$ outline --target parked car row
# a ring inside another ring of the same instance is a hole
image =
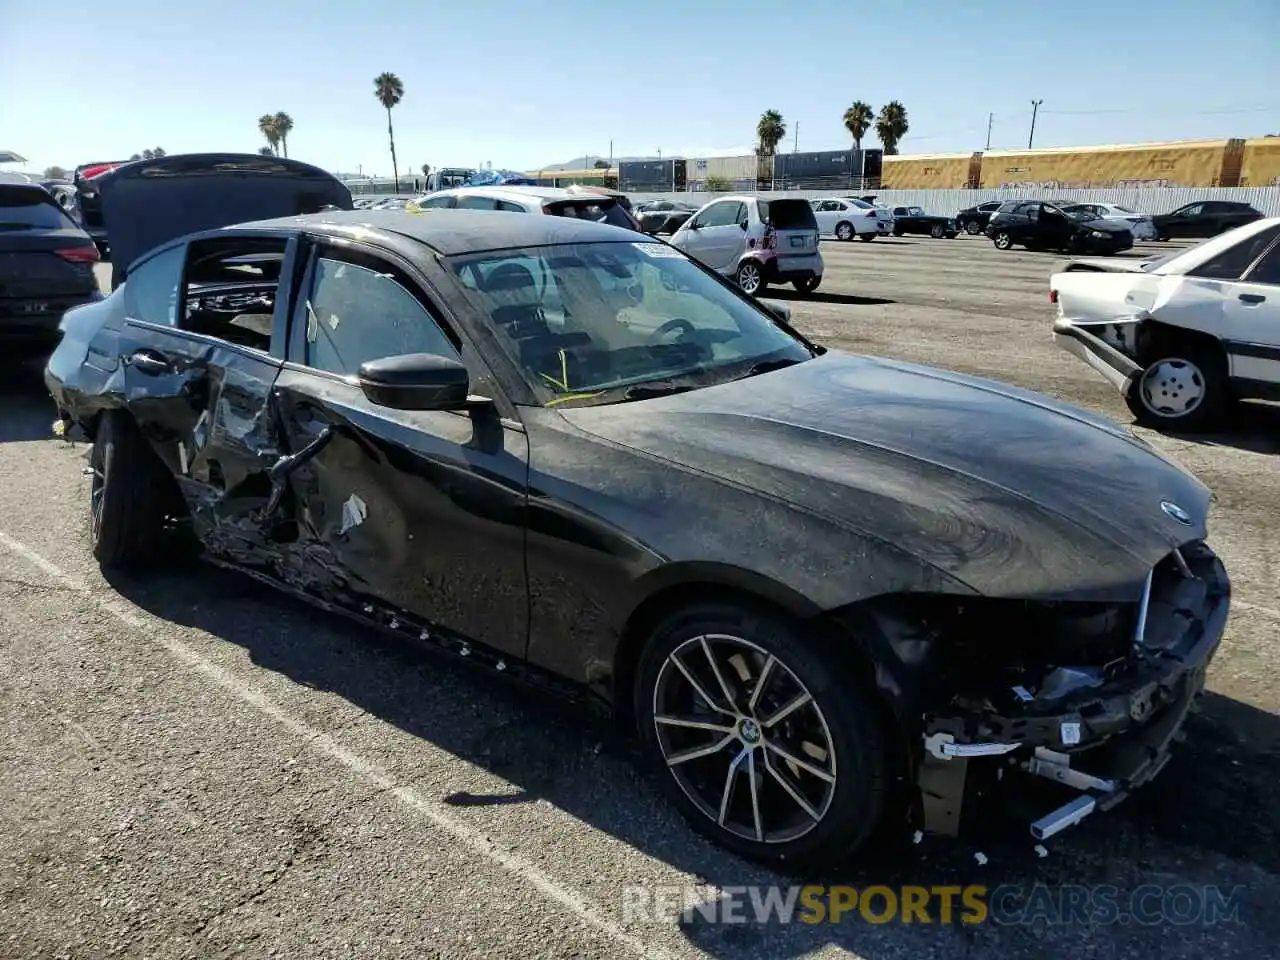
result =
[[[393,637],[410,638],[475,667],[596,702],[630,733],[671,801],[696,828],[733,852],[794,867],[839,864],[884,828],[955,836],[966,820],[966,789],[994,780],[1055,783],[1063,795],[1024,828],[1041,841],[1118,802],[1162,771],[1219,643],[1231,603],[1228,572],[1205,542],[1210,493],[1196,478],[1107,419],[1004,384],[919,365],[855,356],[812,342],[784,320],[788,311],[742,293],[775,280],[814,290],[823,275],[815,211],[806,199],[718,196],[664,240],[622,229],[617,198],[512,186],[423,198],[416,214],[384,210],[296,216],[346,188],[277,169],[223,173],[191,160],[205,176],[108,174],[101,183],[107,227],[128,274],[104,301],[67,311],[45,373],[63,434],[91,438],[87,493],[91,551],[103,568],[160,566],[186,548]]]

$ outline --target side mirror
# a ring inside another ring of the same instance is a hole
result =
[[[785,302],[771,299],[759,299],[757,302],[765,309],[777,317],[785,323],[790,325],[791,317],[789,305]]]
[[[739,223],[740,228],[745,231],[747,230],[749,225],[748,221],[744,220]]]
[[[455,359],[429,354],[407,354],[367,361],[359,368],[358,379],[365,396],[377,405],[400,410],[460,410],[472,405],[468,395],[469,375],[465,365]]]
[[[689,220],[684,224],[685,228],[691,230],[695,230],[700,229],[700,224],[695,220]]]

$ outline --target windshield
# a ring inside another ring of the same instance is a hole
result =
[[[876,209],[871,203],[858,199],[847,199],[846,202],[861,209]]]
[[[1064,208],[1064,212],[1073,219],[1080,221],[1089,221],[1099,219],[1095,214],[1086,208],[1077,207]]]
[[[922,207],[910,207],[906,209],[909,216],[918,217],[927,216]]]
[[[469,292],[474,303],[491,321],[500,343],[545,405],[619,402],[638,396],[633,388],[644,383],[674,390],[705,386],[755,373],[762,364],[783,366],[811,358],[811,348],[777,324],[769,314],[729,284],[704,271],[682,253],[661,242],[608,242],[515,249],[452,258],[448,263]]]

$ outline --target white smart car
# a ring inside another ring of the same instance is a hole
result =
[[[1218,427],[1236,399],[1280,399],[1280,216],[1255,221],[1170,255],[1146,260],[1078,259],[1050,279],[1050,299],[1059,309],[1053,329],[1057,345],[1088,363],[1119,389],[1140,423],[1190,430]]]
[[[807,200],[799,198],[764,199],[749,195],[721,197],[705,205],[672,235],[669,243],[725,276],[733,278],[744,292],[757,296],[769,284],[792,283],[797,291],[804,293],[815,292],[822,280],[824,265],[819,248],[819,231],[813,210]]]

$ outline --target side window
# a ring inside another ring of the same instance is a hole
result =
[[[1187,274],[1192,277],[1229,281],[1238,280],[1254,261],[1280,233],[1280,224],[1252,236],[1221,252]]]
[[[1275,243],[1253,268],[1245,278],[1245,282],[1272,285],[1280,285],[1280,243]]]
[[[456,207],[458,209],[489,210],[494,210],[496,202],[494,198],[484,196],[470,195],[458,197]]]
[[[518,204],[503,200],[496,200],[496,209],[502,211],[522,213],[527,212],[524,208]]]
[[[1039,219],[1040,204],[1036,203],[1024,203],[1017,208],[1016,212],[1021,215],[1025,216],[1033,222]]]
[[[271,350],[276,299],[288,242],[280,238],[261,237],[201,240],[189,244],[185,277],[184,303],[178,325],[184,329],[264,352]]]
[[[726,201],[714,204],[707,208],[698,218],[698,225],[703,228],[718,227],[726,226],[737,222],[735,214],[740,204]]]
[[[421,209],[440,208],[449,208],[454,205],[455,197],[451,195],[447,195],[429,198],[417,204]]]
[[[179,245],[148,260],[129,273],[124,284],[124,309],[128,317],[156,324],[175,325],[179,284],[187,247]]]
[[[1183,208],[1180,212],[1180,216],[1188,217],[1199,216],[1205,211],[1205,204],[1201,203],[1202,204],[1196,204]]]
[[[377,270],[342,260],[323,257],[317,261],[311,292],[303,307],[306,325],[303,363],[310,367],[342,375],[355,375],[366,360],[411,353],[425,353],[461,358],[458,348],[426,308],[389,269]]]

